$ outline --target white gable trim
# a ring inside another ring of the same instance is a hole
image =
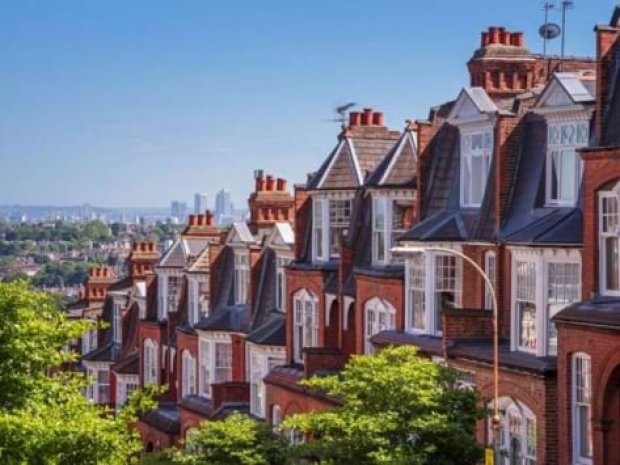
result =
[[[406,132],[401,139],[398,144],[395,154],[379,182],[380,185],[384,184],[387,178],[392,171],[397,161],[400,157],[406,141],[408,141],[412,146],[413,151],[414,155],[414,159],[417,159],[417,145],[414,139],[413,135],[410,131],[406,131]]]
[[[338,144],[335,150],[334,150],[332,158],[329,163],[318,184],[317,183],[317,188],[321,189],[323,185],[328,174],[331,170],[340,153],[341,149],[345,142],[343,138]]]
[[[347,141],[350,151],[350,155],[353,168],[357,174],[358,181],[358,185],[362,185],[364,180],[362,175],[361,168],[359,164],[359,161],[356,154],[354,146],[351,139],[347,137]]]

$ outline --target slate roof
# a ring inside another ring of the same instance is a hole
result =
[[[250,244],[257,242],[250,230],[246,222],[235,222],[232,224],[232,228],[229,234],[230,238],[234,237],[233,234],[237,236],[241,242]]]
[[[112,370],[117,373],[124,374],[139,375],[139,357],[137,353],[133,353],[121,361],[115,364]]]
[[[281,346],[286,345],[286,318],[283,312],[270,312],[269,319],[261,326],[258,327],[248,334],[247,340],[258,345]]]
[[[210,316],[196,324],[194,328],[207,331],[223,331],[244,333],[248,333],[250,329],[251,319],[251,313],[246,305],[233,305],[215,310]]]
[[[403,187],[414,188],[416,180],[416,148],[411,131],[405,130],[398,141],[369,176],[365,183],[366,187]]]
[[[180,408],[175,404],[161,403],[159,408],[151,410],[143,414],[140,419],[147,424],[156,428],[160,431],[172,434],[179,434],[180,430]]]
[[[602,120],[603,124],[600,146],[620,146],[620,41],[616,41],[614,45],[614,52],[609,54],[612,58],[612,62],[608,64],[609,68],[609,86],[608,93],[603,102],[603,116]],[[618,8],[613,16],[620,15]]]
[[[620,328],[620,298],[600,298],[600,300],[592,300],[576,303],[565,308],[555,315],[554,320],[559,321],[590,326]]]
[[[211,240],[206,238],[198,237],[182,237],[176,241],[164,255],[157,266],[160,267],[183,268],[189,265],[192,260],[197,258],[205,248],[207,248]]]

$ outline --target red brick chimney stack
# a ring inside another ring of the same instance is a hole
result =
[[[204,215],[206,225],[209,226],[213,226],[214,220],[214,215],[212,211],[211,210],[207,210],[206,213],[205,217]]]
[[[523,32],[509,32],[503,27],[491,26],[488,30],[481,33],[481,48],[484,48],[490,45],[496,45],[496,44],[509,46],[524,47],[524,36]]]
[[[277,178],[276,183],[277,183],[277,187],[276,188],[278,192],[285,192],[286,190],[286,180],[282,178]]]

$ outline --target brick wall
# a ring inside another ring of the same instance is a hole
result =
[[[295,186],[294,221],[295,226],[294,230],[295,234],[295,257],[298,259],[302,258],[305,252],[305,240],[306,231],[310,224],[311,218],[311,201],[307,189],[303,186]]]
[[[596,141],[600,141],[602,128],[602,120],[605,114],[605,108],[607,104],[607,97],[609,93],[609,80],[612,72],[611,65],[613,61],[612,47],[618,38],[620,30],[599,25],[596,29],[596,95],[595,128],[595,135]]]
[[[320,347],[314,348],[306,348],[304,351],[305,355],[304,364],[304,373],[305,377],[312,377],[316,372],[325,371],[329,371],[333,372],[342,370],[346,363],[347,357],[341,350],[332,348]]]
[[[198,366],[198,336],[195,334],[190,334],[179,331],[177,333],[177,348],[175,356],[176,358],[175,364],[177,368],[176,371],[176,378],[178,397],[180,397],[183,390],[182,356],[185,350],[191,354],[195,361],[196,384],[195,388],[195,392],[198,392],[198,375],[199,371]]]

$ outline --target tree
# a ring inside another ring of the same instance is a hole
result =
[[[234,413],[222,421],[204,421],[188,437],[185,448],[173,451],[170,456],[172,463],[187,465],[282,465],[286,463],[288,444],[284,439],[273,434],[268,426],[245,415]]]
[[[55,298],[47,294],[30,290],[24,282],[0,285],[0,463],[8,465],[92,465],[98,464],[127,465],[142,446],[136,432],[130,431],[129,424],[136,420],[138,412],[152,408],[154,404],[150,399],[151,392],[138,391],[127,406],[116,418],[110,410],[101,408],[89,402],[80,392],[88,382],[78,373],[57,371],[62,365],[75,360],[75,354],[63,349],[71,339],[78,337],[89,327],[88,323],[66,319]]]
[[[308,387],[320,390],[343,401],[342,405],[331,410],[294,415],[285,419],[281,428],[301,431],[311,439],[297,449],[298,455],[315,457],[323,464],[355,465],[396,464],[427,465],[466,465],[478,463],[482,452],[475,439],[475,421],[485,417],[486,411],[480,408],[481,403],[475,391],[456,389],[458,372],[419,356],[413,347],[385,348],[375,356],[354,356],[339,376],[314,377],[302,382]]]

